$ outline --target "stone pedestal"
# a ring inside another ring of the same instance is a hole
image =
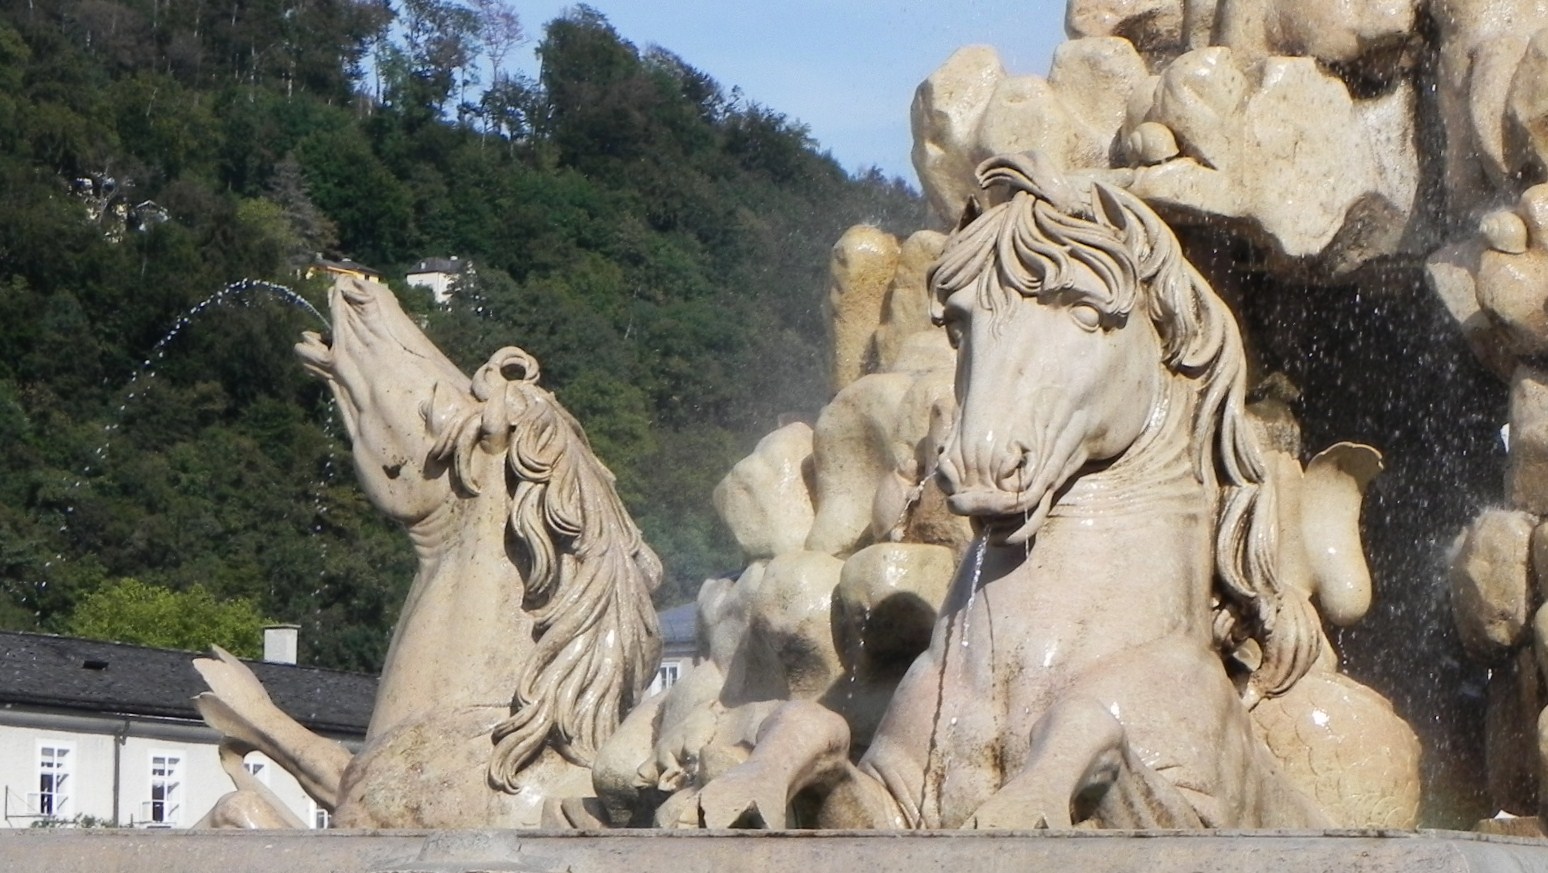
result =
[[[1243,871],[1360,871],[1364,873],[1395,871],[1548,871],[1548,841],[1445,831],[1209,832],[690,832],[634,831],[598,833],[471,830],[467,831],[191,832],[127,830],[34,830],[0,832],[0,871],[50,871],[54,873],[335,873],[719,873],[723,871],[848,871],[885,869],[889,873],[935,873],[942,870],[972,870],[976,873],[1074,869],[1091,873],[1239,873]]]

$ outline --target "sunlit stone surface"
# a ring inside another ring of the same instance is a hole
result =
[[[1070,0],[1067,41],[1044,77],[1011,75],[987,47],[963,48],[920,86],[913,108],[915,166],[942,226],[899,241],[873,228],[854,228],[835,245],[829,291],[833,396],[818,416],[777,429],[717,488],[716,503],[749,561],[738,577],[707,581],[700,601],[701,663],[669,692],[635,706],[654,657],[647,593],[658,568],[607,487],[590,487],[545,553],[573,570],[589,525],[618,538],[601,573],[614,595],[553,620],[572,630],[603,614],[604,635],[531,647],[521,567],[505,559],[511,499],[497,486],[523,411],[553,401],[532,386],[537,364],[516,351],[468,379],[385,316],[346,316],[371,302],[336,293],[334,348],[306,342],[301,356],[340,391],[367,494],[427,546],[365,752],[353,759],[291,731],[227,661],[206,661],[211,723],[287,765],[346,823],[377,826],[604,825],[940,828],[1413,827],[1422,816],[1457,824],[1501,809],[1523,816],[1488,828],[1537,835],[1543,751],[1543,513],[1548,512],[1548,403],[1540,360],[1548,345],[1548,186],[1548,9],[1530,1]],[[530,720],[574,718],[554,696],[572,659],[615,669],[585,737],[526,729]],[[351,317],[365,340],[389,338],[421,358],[400,382],[393,365],[336,366]],[[1391,863],[1425,870],[1430,849],[1487,868],[1515,848],[1467,840],[1403,845]],[[232,801],[228,821],[262,825],[262,807]],[[469,601],[440,599],[451,578],[473,581]],[[1368,568],[1361,538],[1362,500],[1374,556]],[[1508,416],[1508,456],[1494,435]]]

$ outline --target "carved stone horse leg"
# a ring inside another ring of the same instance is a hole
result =
[[[781,705],[761,725],[751,757],[704,786],[693,801],[683,804],[680,826],[718,828],[758,828],[781,829],[789,826],[789,810],[803,792],[818,797],[817,825],[826,828],[902,828],[896,805],[883,786],[849,761],[850,732],[845,718],[815,702],[796,700]]]
[[[1213,652],[1185,641],[1163,640],[1127,652],[1082,675],[1069,693],[1052,703],[1032,726],[1028,759],[972,816],[969,825],[984,828],[1088,827],[1157,829],[1212,827],[1329,827],[1326,814],[1287,780],[1250,726],[1248,713]]]
[[[1095,818],[1106,828],[1199,828],[1203,824],[1189,800],[1172,784],[1138,759],[1128,741],[1124,726],[1095,697],[1077,696],[1064,699],[1049,709],[1033,727],[1028,764],[975,812],[966,827],[982,829],[1071,828],[1078,821]]]
[[[227,736],[219,745],[218,754],[221,765],[238,789],[221,797],[207,814],[193,828],[298,829],[307,827],[272,791],[244,768],[243,763],[246,754],[257,749]]]

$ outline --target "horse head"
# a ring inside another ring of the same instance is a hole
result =
[[[521,655],[512,671],[511,715],[493,728],[488,784],[514,794],[522,787],[522,773],[547,748],[584,767],[647,687],[659,664],[660,634],[650,594],[659,584],[662,568],[615,492],[613,475],[595,455],[579,424],[539,382],[539,363],[515,346],[499,349],[470,379],[457,369],[411,321],[385,286],[345,280],[331,292],[331,339],[309,332],[295,348],[305,367],[327,381],[343,414],[360,480],[374,505],[411,530],[442,507],[480,505],[503,520],[486,540],[468,518],[438,514],[452,523],[420,526],[416,542],[433,551],[458,549],[457,560],[421,561],[421,572],[447,573],[454,589],[462,575],[504,566],[532,630],[509,642]]]
[[[932,270],[933,315],[958,349],[956,384],[959,415],[941,450],[938,474],[952,510],[976,519],[992,543],[1019,544],[1029,542],[1076,477],[1108,468],[1163,440],[1149,436],[1175,427],[1205,501],[1213,507],[1215,630],[1218,645],[1230,652],[1252,638],[1263,655],[1247,696],[1281,694],[1309,667],[1323,644],[1319,620],[1302,592],[1280,582],[1274,491],[1245,410],[1246,361],[1234,315],[1181,253],[1181,246],[1162,220],[1134,194],[1093,181],[1084,197],[1040,154],[991,157],[977,169],[981,189]]]
[[[391,291],[378,284],[343,278],[333,286],[329,298],[331,328],[328,339],[308,330],[294,349],[305,367],[330,385],[349,436],[359,481],[373,504],[396,521],[410,526],[453,499],[444,461],[432,454],[435,438],[428,426],[433,399],[443,406],[466,401],[470,380],[430,341],[401,308]]]
[[[982,522],[994,540],[1019,544],[1034,535],[1061,489],[1082,469],[1112,461],[1130,448],[1153,421],[1167,396],[1162,337],[1146,312],[1138,262],[1126,239],[1126,218],[1112,191],[1095,185],[1090,204],[1081,204],[1066,182],[1036,154],[990,160],[979,170],[986,201],[973,204],[933,270],[934,319],[945,327],[958,355],[956,382],[959,416],[941,454],[939,470],[952,510]]]

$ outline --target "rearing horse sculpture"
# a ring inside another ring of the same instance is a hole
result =
[[[789,703],[767,721],[749,760],[703,788],[697,806],[700,826],[786,825],[788,812],[824,827],[1289,827],[1327,824],[1321,809],[1287,781],[1249,724],[1250,703],[1288,690],[1323,649],[1320,624],[1304,592],[1278,581],[1274,495],[1244,410],[1245,361],[1233,315],[1186,260],[1168,227],[1129,193],[1095,183],[1085,198],[1037,156],[1005,156],[980,166],[981,200],[972,205],[932,273],[936,317],[959,351],[956,380],[960,412],[938,464],[952,510],[973,518],[979,535],[957,575],[928,650],[911,666],[863,759],[850,762],[845,721],[815,704]],[[1254,650],[1255,669],[1228,669],[1226,652]]]
[[[660,638],[651,596],[662,570],[614,491],[612,474],[597,460],[577,422],[538,384],[538,364],[519,348],[502,348],[469,380],[417,328],[385,286],[345,281],[332,289],[332,340],[309,333],[296,349],[306,368],[329,383],[350,436],[357,474],[371,502],[407,529],[420,564],[392,637],[364,747],[354,757],[336,743],[310,733],[275,707],[251,672],[228,654],[195,663],[213,690],[197,697],[198,709],[234,751],[260,750],[279,762],[344,827],[537,826],[548,800],[590,796],[590,759],[642,694],[659,666]],[[222,802],[212,822],[277,827],[285,822],[250,788]],[[228,771],[240,758],[227,753]]]

